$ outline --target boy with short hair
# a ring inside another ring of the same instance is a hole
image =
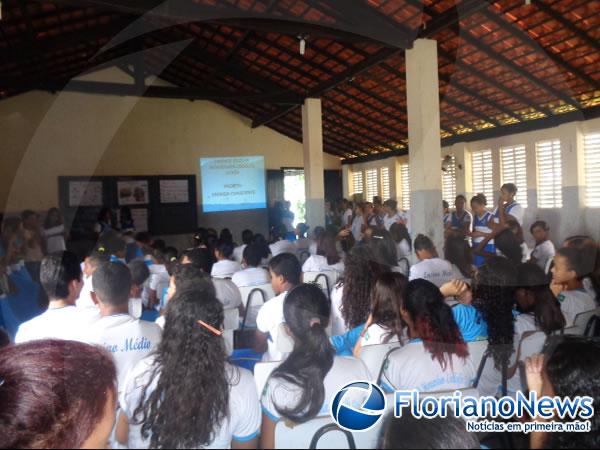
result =
[[[91,326],[86,334],[85,342],[99,345],[106,349],[114,358],[116,364],[119,389],[122,387],[125,376],[129,370],[142,359],[151,353],[160,344],[162,332],[156,324],[135,319],[128,313],[130,292],[132,284],[132,279],[130,271],[127,266],[120,263],[109,262],[101,265],[95,272],[93,276],[93,288],[92,297],[100,312],[100,319]]]
[[[91,322],[92,317],[83,313],[75,307],[75,302],[82,288],[82,273],[77,256],[70,252],[57,252],[48,256],[41,262],[40,279],[41,283],[49,298],[50,303],[47,311],[25,323],[21,324],[16,335],[15,343],[20,343],[43,339],[81,340],[86,326]]]
[[[89,308],[95,311],[98,310],[92,299],[91,294],[93,289],[92,284],[92,278],[93,274],[101,264],[109,261],[108,255],[103,247],[99,247],[99,248],[86,257],[84,261],[82,270],[83,276],[83,286],[75,305],[79,308]]]
[[[531,226],[530,231],[536,242],[535,247],[531,253],[530,262],[536,263],[541,269],[545,271],[549,260],[555,256],[556,251],[553,243],[549,238],[549,232],[550,230],[545,221],[537,221]]]
[[[143,312],[143,304],[142,295],[145,283],[150,278],[150,272],[148,267],[143,260],[134,260],[129,263],[128,267],[130,270],[132,279],[132,283],[130,291],[129,308],[129,314],[136,319],[140,319]]]
[[[263,357],[263,361],[281,361],[287,356],[279,351],[276,347],[279,333],[280,325],[285,323],[283,308],[285,297],[290,290],[301,283],[302,268],[298,259],[294,254],[288,253],[284,253],[275,257],[270,261],[269,266],[272,288],[277,296],[264,304],[259,311],[256,319],[257,327],[255,350],[261,353],[266,352]]]
[[[244,287],[265,284],[270,282],[269,274],[266,270],[258,266],[261,264],[262,256],[262,250],[257,244],[251,244],[246,247],[244,251],[243,264],[246,268],[232,275],[232,282],[239,287]]]
[[[589,273],[590,261],[586,261],[586,253],[573,248],[562,248],[558,250],[554,259],[554,266],[551,271],[553,278],[550,286],[554,294],[560,302],[561,309],[565,318],[567,327],[573,326],[576,316],[580,313],[592,310],[596,307],[596,301],[583,289],[583,280]]]

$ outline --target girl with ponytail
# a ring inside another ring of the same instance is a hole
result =
[[[369,380],[370,376],[362,361],[353,358],[337,357],[326,332],[330,317],[331,305],[320,288],[312,284],[301,284],[290,291],[285,299],[284,312],[286,327],[295,343],[294,349],[288,357],[273,373],[269,379],[262,396],[263,422],[261,441],[262,448],[274,448],[274,433],[277,422],[283,419],[298,423],[303,423],[319,415],[327,414],[329,410],[329,402],[342,387],[355,380]]]
[[[131,448],[228,448],[243,445],[253,449],[257,447],[261,420],[260,407],[253,377],[249,371],[232,366],[228,362],[222,331],[224,316],[222,304],[215,298],[214,289],[178,291],[168,304],[163,339],[157,351],[141,362],[128,374],[120,400],[121,412],[117,428],[118,442]]]
[[[386,362],[383,377],[383,388],[388,391],[416,389],[421,392],[429,392],[444,391],[469,387],[475,377],[475,368],[469,356],[468,348],[454,319],[451,308],[447,305],[441,292],[434,284],[423,279],[417,279],[408,283],[405,297],[400,309],[402,318],[408,327],[410,341],[389,356]]]

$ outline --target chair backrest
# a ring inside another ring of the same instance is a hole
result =
[[[547,336],[543,331],[538,331],[532,334],[531,334],[526,337],[521,339],[520,346],[519,361],[525,361],[526,358],[530,357],[535,354],[542,352]]]
[[[275,433],[275,449],[295,449],[300,448],[309,449],[313,448],[324,449],[353,449],[357,448],[353,434],[341,429],[335,424],[330,416],[322,416],[313,419],[302,424],[291,424],[284,420],[279,421],[276,426]]]
[[[575,317],[573,327],[577,328],[580,332],[576,334],[585,335],[588,325],[592,318],[596,316],[600,316],[600,307],[592,310],[580,313]]]
[[[265,302],[275,297],[275,294],[270,283],[261,285],[242,287],[239,288],[242,298],[242,302],[245,308],[245,314],[242,322],[241,329],[248,327],[256,327],[256,318],[260,309]]]
[[[227,329],[223,331],[223,339],[225,340],[225,344],[227,352],[227,353],[230,357],[233,354],[234,350],[234,330],[230,329],[231,330],[228,330]]]
[[[410,269],[410,262],[407,257],[403,257],[398,260],[398,267],[402,268],[402,273],[407,276],[409,275]]]
[[[310,252],[306,250],[302,250],[304,251],[299,252],[299,260],[302,266],[310,257]]]
[[[371,382],[377,382],[386,357],[391,350],[400,347],[400,343],[396,342],[392,343],[366,346],[361,349],[360,358],[368,369],[371,375]]]
[[[482,340],[480,341],[475,341],[467,343],[469,351],[469,354],[475,368],[479,367],[480,364],[483,358],[483,356],[488,347],[488,340]]]
[[[258,362],[254,367],[254,377],[257,389],[258,394],[260,399],[269,378],[272,373],[282,362],[278,361],[276,362]]]
[[[236,309],[224,309],[224,330],[235,330],[239,329],[240,325],[239,321],[240,317],[239,316],[239,311],[236,307]]]
[[[331,291],[337,282],[339,278],[339,273],[334,270],[324,270],[326,271],[314,272],[304,272],[303,277],[303,281],[306,283],[315,283],[319,285],[328,298],[330,297]]]

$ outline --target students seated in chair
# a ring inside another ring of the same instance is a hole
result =
[[[311,255],[304,263],[302,267],[302,272],[311,272],[334,271],[342,275],[344,271],[344,263],[336,247],[336,235],[330,232],[326,232],[321,238],[318,243],[316,255]]]
[[[250,229],[245,229],[242,233],[242,245],[236,247],[233,251],[233,260],[241,264],[243,260],[243,253],[246,247],[251,244],[254,238],[254,234]]]
[[[87,309],[75,308],[75,302],[82,288],[82,274],[79,262],[75,254],[68,252],[59,252],[46,257],[42,260],[40,272],[40,281],[47,294],[50,301],[48,310],[40,315],[20,325],[15,338],[16,344],[35,340],[48,339],[81,340],[84,332],[88,325],[100,316],[89,313]]]
[[[377,448],[384,449],[414,449],[418,448],[429,449],[467,449],[478,450],[482,448],[476,434],[466,430],[466,422],[462,419],[450,416],[445,418],[439,417],[432,419],[423,418],[419,419],[408,413],[404,413],[401,418],[395,418],[392,413],[385,419]]]
[[[233,366],[227,362],[225,342],[221,335],[224,317],[222,305],[211,292],[205,291],[199,296],[193,291],[177,292],[169,304],[162,343],[153,354],[139,362],[127,376],[119,403],[121,408],[116,434],[119,444],[134,448],[257,448],[261,422],[260,406],[253,377],[249,371]]]
[[[530,227],[530,231],[536,242],[535,248],[532,251],[530,257],[530,262],[536,263],[545,272],[549,260],[553,259],[556,253],[555,246],[549,238],[550,227],[543,221],[537,221]]]
[[[552,338],[543,354],[537,355],[527,359],[525,366],[528,387],[530,392],[536,392],[539,399],[543,396],[564,398],[591,397],[596,408],[600,401],[600,342],[587,338],[566,335]],[[531,434],[530,448],[535,449],[569,448],[586,449],[595,449],[600,448],[600,414],[596,413],[590,420],[591,428],[589,432],[569,432],[551,433],[535,432]],[[572,420],[568,416],[563,419],[556,417],[549,420],[568,422]],[[538,417],[537,422],[547,422]]]
[[[233,247],[231,243],[227,242],[219,242],[214,251],[214,255],[217,261],[212,267],[211,276],[217,278],[231,278],[233,274],[238,272],[243,269],[240,264],[233,260]]]
[[[551,289],[560,302],[562,311],[567,323],[566,327],[573,326],[576,316],[580,313],[589,311],[595,309],[597,305],[593,297],[586,292],[583,285],[583,280],[589,273],[589,266],[593,266],[593,262],[588,260],[589,254],[585,252],[581,252],[573,248],[563,248],[558,250],[554,260],[554,266],[551,271],[552,275]]]
[[[409,280],[424,279],[431,282],[439,287],[452,280],[464,278],[459,269],[449,262],[443,259],[439,258],[437,250],[430,238],[421,234],[417,236],[414,242],[414,249],[417,256],[420,261],[411,267]]]
[[[279,336],[280,325],[285,323],[284,314],[284,301],[289,291],[301,283],[301,267],[296,255],[289,253],[283,253],[270,260],[269,267],[271,278],[271,284],[276,297],[267,301],[259,310],[256,320],[257,328],[255,346],[255,350],[260,353],[265,353],[263,357],[263,361],[282,361],[287,355],[277,350],[277,343]]]
[[[595,299],[597,304],[600,304],[600,244],[593,239],[587,236],[574,236],[565,240],[563,247],[568,248],[574,248],[580,251],[581,255],[585,255],[586,266],[584,269],[587,274],[582,281],[584,289],[591,297]]]
[[[329,341],[326,331],[330,316],[330,303],[318,286],[303,284],[291,290],[284,302],[284,315],[286,326],[295,343],[294,350],[282,364],[276,369],[268,380],[261,399],[263,411],[263,421],[261,439],[261,449],[274,449],[275,427],[280,420],[286,420],[295,423],[304,423],[319,415],[328,415],[331,401],[336,393],[345,385],[356,380],[369,380],[369,371],[360,360],[352,358],[335,357],[335,352]]]
[[[390,354],[386,363],[382,380],[383,387],[387,391],[416,389],[421,392],[432,392],[466,388],[470,386],[477,372],[469,356],[468,348],[453,317],[450,307],[445,303],[443,295],[435,285],[425,280],[419,279],[409,282],[401,311],[402,319],[408,325],[409,342],[401,348]]]
[[[244,269],[234,274],[231,281],[239,287],[243,287],[252,286],[270,283],[269,273],[264,269],[260,267],[263,256],[263,250],[258,244],[251,244],[246,247],[244,251],[243,264]]]

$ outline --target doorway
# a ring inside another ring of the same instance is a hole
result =
[[[291,205],[290,209],[294,216],[293,226],[295,227],[298,223],[305,223],[306,213],[305,177],[304,169],[291,168],[287,169],[283,169],[284,177],[284,199],[292,204]]]

